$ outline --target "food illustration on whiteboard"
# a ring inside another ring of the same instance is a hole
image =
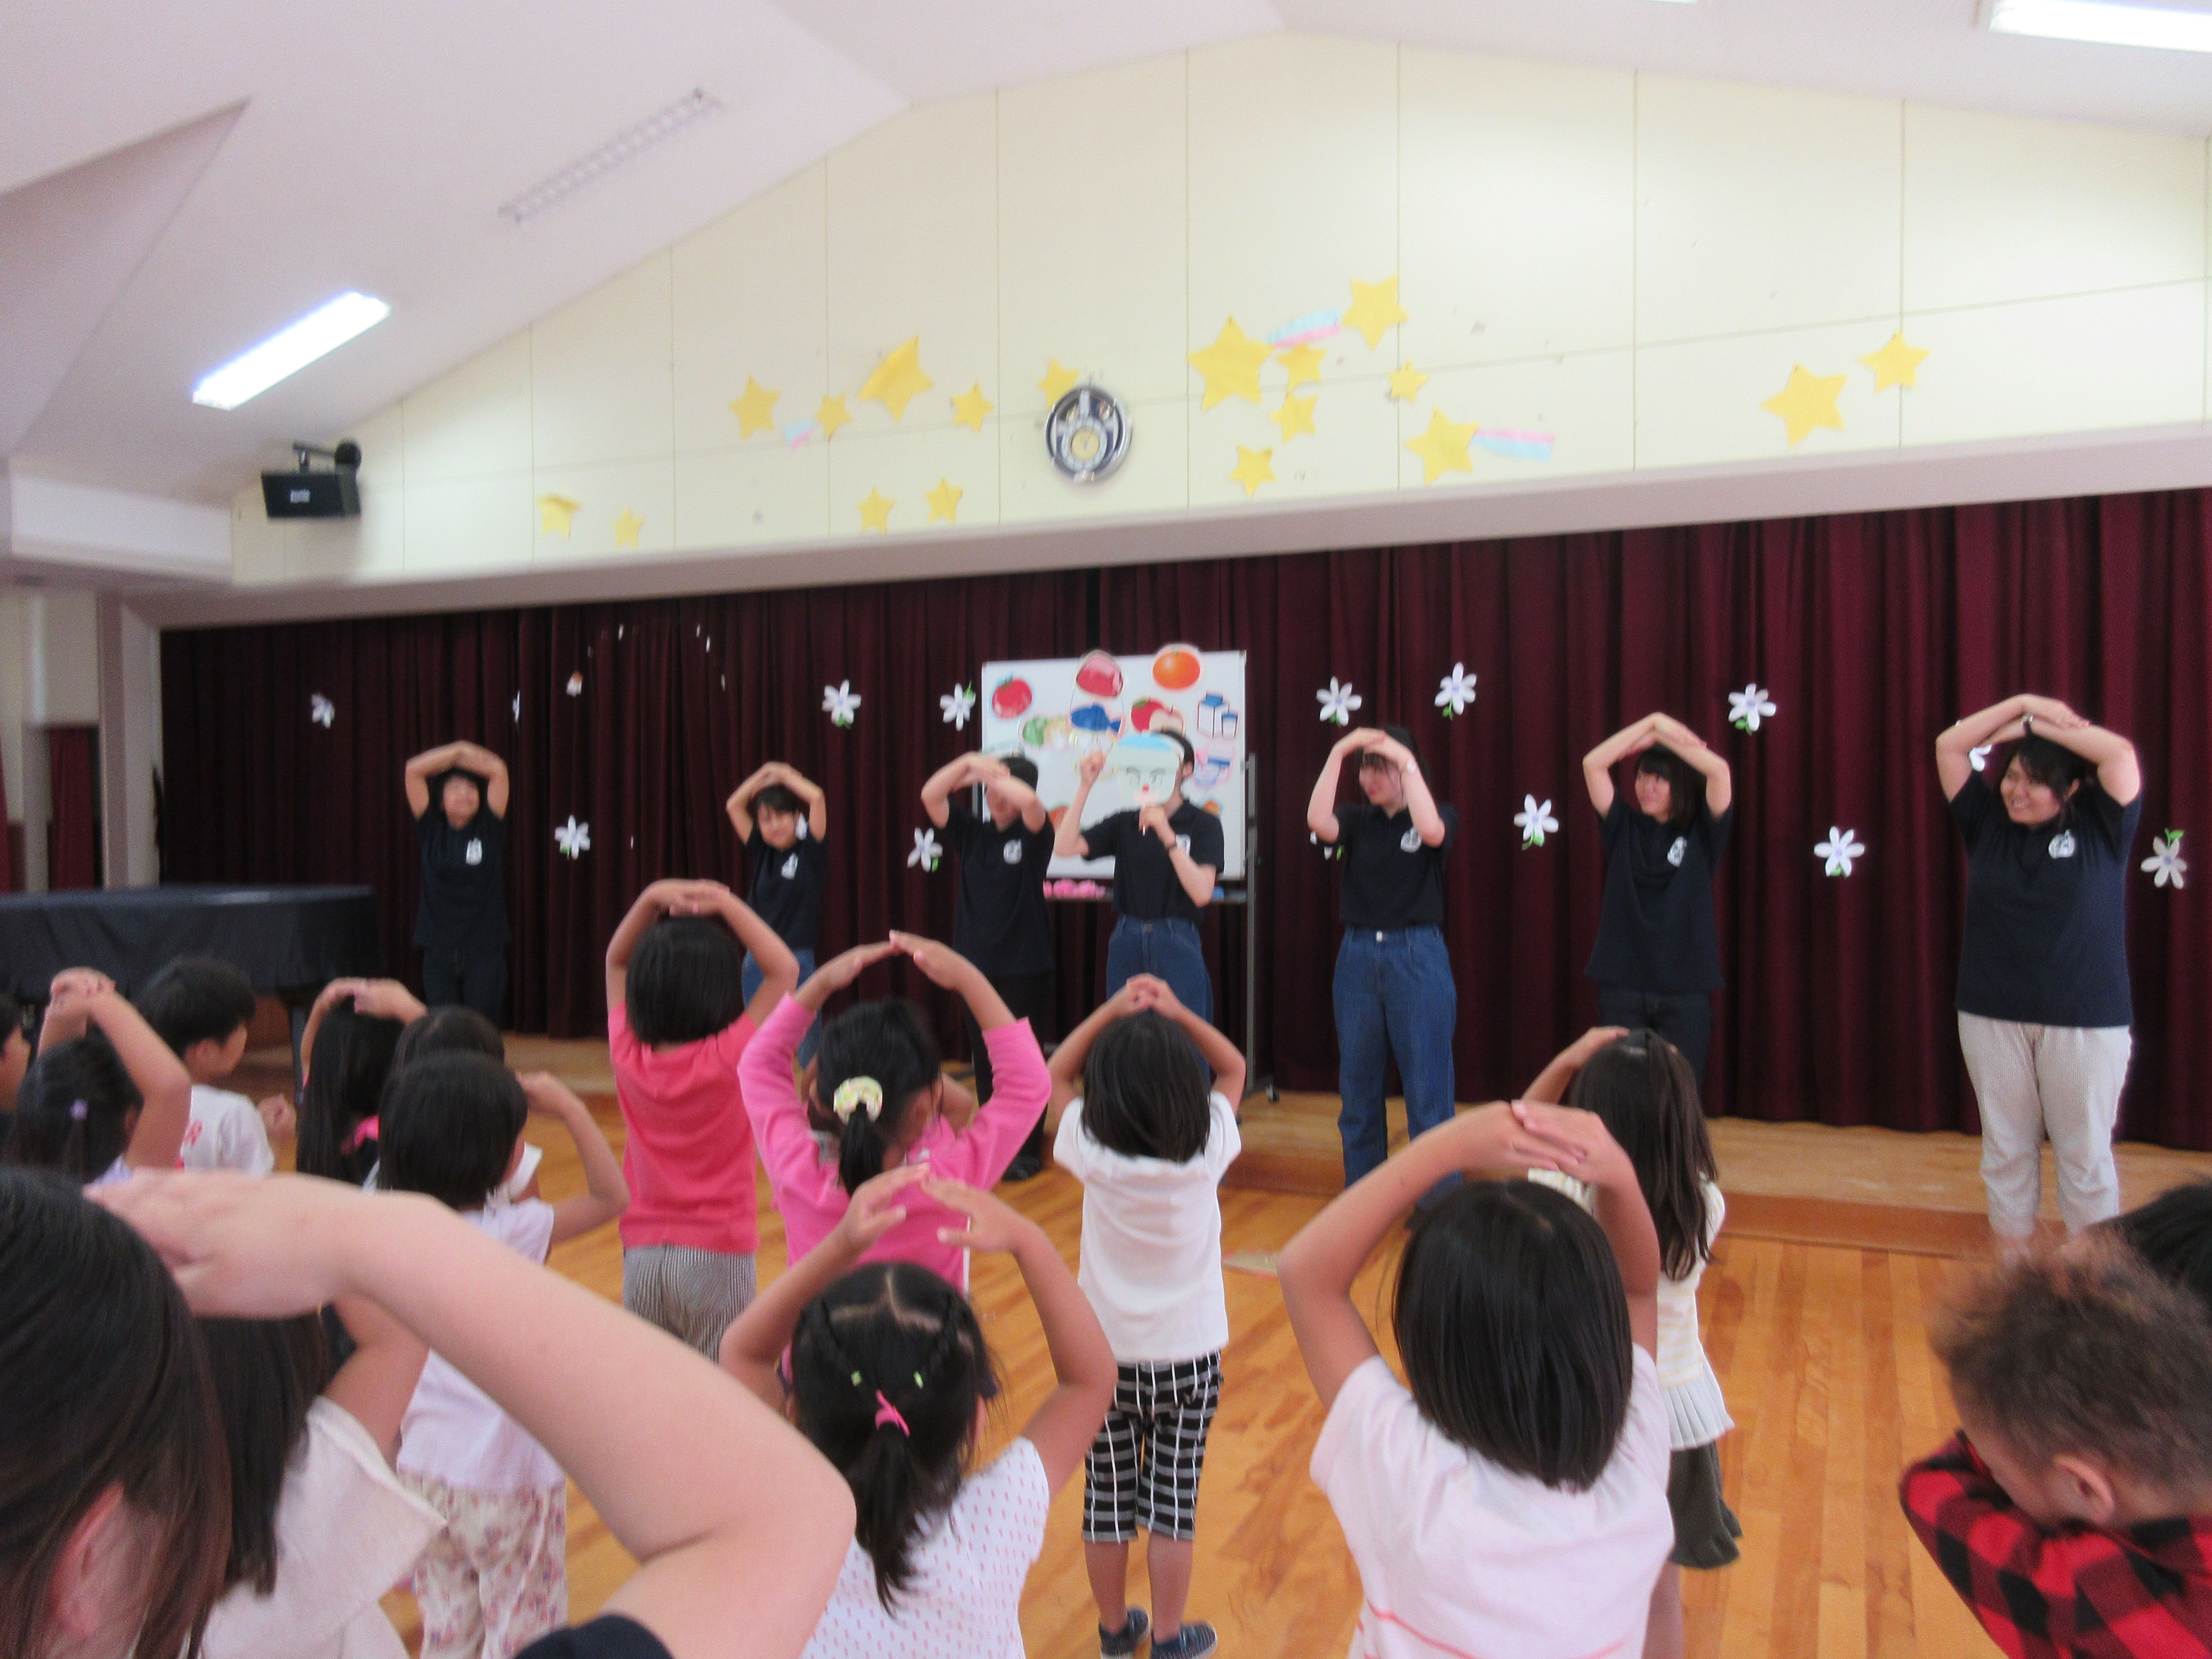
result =
[[[1203,673],[1201,657],[1194,647],[1178,643],[1162,647],[1154,656],[1151,671],[1153,682],[1163,689],[1172,691],[1188,690],[1197,684]]]
[[[1116,697],[1121,693],[1124,681],[1121,665],[1112,656],[1103,651],[1092,651],[1079,660],[1075,675],[1075,684],[1079,690],[1101,700]]]
[[[1141,732],[1157,730],[1183,730],[1182,718],[1172,706],[1157,698],[1145,697],[1137,700],[1130,708],[1129,724],[1136,731]]]
[[[1232,743],[1237,735],[1240,723],[1237,713],[1220,693],[1209,691],[1200,701],[1197,713],[1196,730],[1199,736],[1206,738],[1218,738]]]
[[[1026,681],[1018,678],[1010,678],[1002,681],[994,688],[991,696],[991,711],[1000,719],[1010,720],[1018,719],[1029,709],[1033,700],[1032,690]]]
[[[1079,706],[1071,710],[1068,719],[1075,732],[1096,747],[1121,732],[1122,723],[1118,712],[1109,704],[1090,703]]]
[[[1155,733],[1139,733],[1117,742],[1109,752],[1106,765],[1128,801],[1139,808],[1165,803],[1174,793],[1183,760],[1182,748],[1165,736]]]
[[[1185,786],[1186,794],[1195,795],[1211,793],[1230,776],[1236,764],[1235,746],[1208,744],[1198,750],[1193,775]],[[1209,810],[1217,810],[1208,802]]]

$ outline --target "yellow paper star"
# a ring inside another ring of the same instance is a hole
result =
[[[1430,376],[1414,368],[1408,360],[1388,377],[1389,389],[1389,397],[1394,400],[1413,402]]]
[[[823,438],[829,439],[852,418],[847,409],[845,395],[841,394],[834,396],[824,395],[817,412],[816,421]]]
[[[995,406],[981,395],[979,380],[965,393],[958,395],[952,399],[956,424],[967,426],[980,434],[982,430],[984,416]]]
[[[919,343],[917,335],[886,355],[875,368],[858,394],[862,399],[882,402],[895,420],[902,418],[903,411],[912,398],[934,384],[919,366]]]
[[[572,534],[572,519],[580,509],[580,504],[563,496],[550,494],[538,496],[538,501],[541,510],[540,534],[568,537]]]
[[[1066,367],[1054,359],[1048,359],[1048,369],[1038,386],[1050,404],[1054,404],[1076,385],[1080,378],[1079,371]]]
[[[1445,471],[1470,472],[1474,471],[1468,450],[1478,428],[1474,422],[1463,425],[1449,421],[1441,410],[1432,409],[1430,424],[1421,436],[1405,444],[1424,461],[1425,483],[1432,483]]]
[[[1385,331],[1392,325],[1409,320],[1408,313],[1399,305],[1397,295],[1399,278],[1395,275],[1376,284],[1367,284],[1352,279],[1353,304],[1342,314],[1341,326],[1360,332],[1371,350],[1378,346]]]
[[[1245,486],[1249,498],[1255,494],[1261,483],[1276,481],[1272,467],[1272,449],[1253,450],[1238,446],[1238,463],[1231,474],[1231,479]]]
[[[781,395],[778,392],[760,386],[757,380],[749,374],[745,392],[727,406],[740,422],[740,438],[750,436],[758,432],[774,430],[773,410]]]
[[[1310,343],[1303,343],[1279,349],[1278,352],[1288,373],[1287,390],[1294,390],[1302,384],[1318,380],[1325,355],[1320,348]]]
[[[613,527],[614,539],[617,546],[635,549],[640,545],[639,538],[644,520],[625,507],[614,521]]]
[[[878,489],[872,486],[869,495],[857,503],[862,531],[872,530],[887,534],[888,517],[895,504],[894,499],[883,496]]]
[[[1261,401],[1258,372],[1272,353],[1270,346],[1247,337],[1231,316],[1212,344],[1190,355],[1188,361],[1205,378],[1202,408],[1208,410],[1231,396],[1244,398],[1256,404]]]
[[[941,478],[938,487],[925,496],[930,506],[930,522],[956,520],[957,506],[965,491],[962,488],[951,485],[948,480]]]
[[[1818,427],[1841,430],[1845,425],[1837,408],[1837,400],[1847,380],[1844,375],[1828,377],[1814,375],[1802,365],[1794,365],[1786,387],[1760,406],[1785,421],[1788,444],[1793,447]]]
[[[1917,368],[1929,354],[1928,350],[1911,347],[1899,331],[1881,350],[1859,360],[1875,373],[1876,393],[1893,385],[1911,388],[1917,386]]]
[[[1309,394],[1303,397],[1286,392],[1283,403],[1270,416],[1278,425],[1285,442],[1298,434],[1314,434],[1313,411],[1317,402],[1317,395]]]

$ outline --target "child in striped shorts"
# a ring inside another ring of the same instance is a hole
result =
[[[1212,1626],[1182,1620],[1192,1571],[1197,1498],[1208,1431],[1219,1400],[1222,1348],[1228,1339],[1218,1183],[1241,1147],[1234,1103],[1243,1092],[1246,1060],[1224,1035],[1182,1006],[1163,980],[1139,975],[1082,1024],[1053,1056],[1055,1161],[1085,1186],[1079,1277],[1114,1351],[1119,1372],[1114,1402],[1086,1460],[1083,1531],[1086,1567],[1099,1609],[1103,1659],[1133,1655],[1150,1628],[1157,1659],[1200,1659],[1218,1644]],[[1146,1533],[1152,1613],[1126,1604],[1127,1549],[1139,1528]]]

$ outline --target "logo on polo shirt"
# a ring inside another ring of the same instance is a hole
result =
[[[1020,842],[1010,840],[1003,844],[1002,850],[1003,861],[1010,866],[1021,864],[1024,857],[1024,847]]]
[[[471,839],[466,845],[465,851],[465,862],[471,866],[479,866],[483,860],[483,844],[480,839]]]
[[[1186,835],[1180,835],[1176,837],[1177,848],[1187,855],[1190,854],[1192,846],[1191,838]]]
[[[789,854],[781,865],[780,873],[784,880],[794,879],[798,872],[799,861],[795,851]]]
[[[2075,855],[2077,849],[2075,838],[2071,831],[2063,831],[2051,840],[2048,848],[2049,857],[2055,860],[2070,858]]]
[[[1682,865],[1686,855],[1687,845],[1686,837],[1677,837],[1671,845],[1667,854],[1667,861],[1671,866],[1678,868]]]
[[[1416,853],[1421,844],[1421,836],[1417,828],[1409,826],[1401,837],[1400,843],[1401,851],[1409,854]]]

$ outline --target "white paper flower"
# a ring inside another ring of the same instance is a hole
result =
[[[1826,873],[1830,877],[1849,877],[1852,872],[1852,862],[1867,851],[1866,848],[1857,841],[1855,831],[1832,826],[1828,833],[1828,839],[1816,845],[1814,854],[1826,860]]]
[[[318,693],[310,695],[310,717],[312,721],[327,729],[333,726],[335,714],[334,703],[326,696]]]
[[[1333,676],[1328,687],[1315,694],[1321,706],[1319,718],[1323,721],[1332,721],[1341,726],[1349,726],[1352,712],[1362,705],[1363,700],[1354,690],[1351,683],[1340,684]]]
[[[854,722],[855,715],[862,700],[860,696],[852,691],[848,679],[836,687],[824,686],[822,708],[830,715],[834,726],[850,727]]]
[[[1741,691],[1729,692],[1729,723],[1744,731],[1754,732],[1759,729],[1763,720],[1777,714],[1778,709],[1766,690],[1755,684],[1749,684]]]
[[[2154,839],[2152,855],[2142,861],[2140,867],[2153,875],[2157,886],[2163,888],[2170,884],[2176,889],[2183,888],[2187,865],[2180,856],[2181,830],[2168,829],[2162,836]]]
[[[1467,706],[1476,699],[1477,676],[1467,672],[1462,663],[1455,662],[1451,673],[1441,680],[1435,701],[1436,706],[1444,710],[1446,719],[1455,717],[1463,713]]]
[[[584,679],[580,671],[573,672],[566,685],[567,695],[574,697],[581,696],[584,690]]]
[[[975,707],[976,693],[972,687],[963,684],[956,685],[951,693],[940,696],[939,700],[944,722],[955,725],[957,729],[963,730]]]
[[[908,857],[907,862],[909,867],[919,866],[927,872],[934,872],[943,854],[933,829],[918,829],[914,831],[915,844]]]
[[[556,828],[554,834],[559,852],[574,861],[592,848],[588,823],[580,823],[571,814],[565,824]]]
[[[514,696],[512,700],[513,719],[518,724],[521,714],[522,694],[518,690]]]
[[[1974,771],[1980,772],[1985,769],[1990,755],[1995,745],[1986,744],[1972,748],[1970,751],[1970,764]]]
[[[1545,845],[1547,836],[1559,832],[1559,824],[1553,811],[1553,803],[1549,799],[1540,803],[1531,794],[1524,796],[1524,811],[1515,815],[1513,822],[1522,832],[1522,849]]]

